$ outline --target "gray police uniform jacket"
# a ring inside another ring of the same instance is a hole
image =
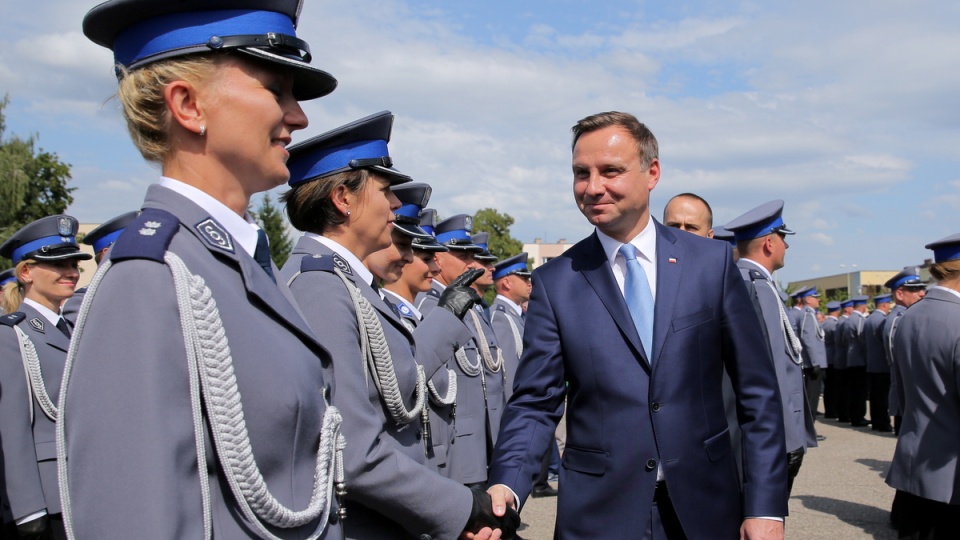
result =
[[[884,344],[882,332],[887,315],[882,310],[875,310],[868,316],[864,322],[863,333],[863,341],[867,372],[881,374],[890,372],[887,360],[886,348]]]
[[[475,374],[468,373],[457,359],[450,359],[448,364],[457,374],[457,386],[456,407],[452,415],[453,429],[453,438],[449,447],[447,464],[450,478],[464,484],[486,482],[489,456],[492,445],[488,428],[482,376],[483,364],[474,336],[467,343],[462,345],[466,363],[478,370]],[[442,284],[434,281],[429,292],[417,295],[417,308],[425,318],[433,311],[444,288]]]
[[[836,347],[838,320],[836,317],[828,316],[821,326],[824,337],[824,342],[827,365],[830,367],[836,367]]]
[[[74,536],[81,539],[106,538],[190,539],[203,537],[202,499],[185,343],[171,270],[160,260],[167,249],[181,258],[192,274],[202,278],[215,299],[229,349],[253,455],[269,491],[286,509],[303,510],[310,505],[324,414],[326,385],[331,379],[331,355],[316,339],[283,283],[275,284],[264,271],[207,212],[186,197],[157,184],[148,188],[143,213],[121,236],[110,251],[111,264],[95,292],[88,292],[89,312],[73,333],[75,357],[61,413],[65,431]],[[203,469],[209,477],[213,538],[247,538],[260,536],[241,514],[206,429]],[[319,518],[292,529],[268,528],[275,536],[287,539],[305,539],[322,525]],[[323,538],[341,538],[340,523],[327,523]],[[204,412],[204,423],[209,426],[209,415]]]
[[[835,337],[834,342],[835,346],[834,359],[834,367],[837,369],[847,369],[847,326],[853,321],[852,316],[841,316],[838,321],[834,335]]]
[[[960,319],[960,298],[949,291],[934,287],[928,290],[925,298],[910,307],[902,317],[894,336],[894,366],[899,375],[897,388],[903,407],[903,418],[894,456],[887,478],[888,485],[920,497],[953,505],[960,504],[960,391]]]
[[[9,505],[10,515],[17,520],[43,510],[53,515],[62,512],[59,492],[55,435],[56,425],[43,411],[33,390],[28,386],[18,338],[13,326],[20,328],[29,338],[37,353],[45,389],[54,406],[58,401],[61,381],[70,340],[31,305],[21,304],[17,312],[0,317],[0,444],[4,483],[1,499]]]
[[[453,442],[454,434],[453,426],[456,404],[456,394],[449,396],[450,391],[455,389],[451,384],[451,373],[454,380],[455,387],[456,372],[450,368],[449,357],[432,376],[427,377],[438,397],[447,402],[451,397],[454,403],[445,405],[437,402],[432,396],[428,401],[430,418],[430,435],[429,442],[431,446],[427,456],[427,463],[435,470],[445,477],[450,477],[450,469],[448,465],[448,453]],[[422,322],[411,310],[401,303],[396,302],[388,293],[387,297],[398,309],[401,319],[414,334],[415,341],[417,341],[417,330]],[[462,331],[469,333],[466,327],[462,327]]]
[[[776,371],[782,403],[785,431],[785,446],[788,452],[798,449],[817,446],[812,417],[807,407],[801,367],[792,357],[784,332],[779,312],[782,302],[763,272],[758,270],[756,265],[742,258],[737,263],[765,332]]]
[[[864,329],[866,321],[866,315],[862,315],[855,311],[849,317],[848,321],[844,326],[844,341],[846,345],[846,368],[866,367],[866,359],[865,336]]]
[[[87,288],[83,287],[75,291],[74,295],[63,303],[60,314],[62,318],[68,321],[71,325],[75,325]]]
[[[282,280],[287,283],[316,334],[333,355],[334,371],[332,402],[344,417],[343,432],[349,449],[344,456],[348,517],[343,525],[346,537],[352,539],[420,538],[422,534],[437,539],[456,538],[467,524],[472,506],[472,496],[466,488],[432,470],[427,465],[420,415],[407,424],[399,424],[389,413],[365,358],[361,356],[361,337],[353,301],[344,283],[333,271],[337,267],[375,309],[389,349],[404,407],[409,411],[415,405],[417,376],[413,336],[392,309],[368,283],[358,280],[349,264],[325,245],[310,237],[301,236],[281,272]],[[430,316],[439,322],[422,327],[446,338],[448,350],[453,351],[455,341],[470,339],[460,321],[445,309]],[[437,355],[438,349],[417,348],[418,360],[425,365],[425,372],[436,372],[445,359]]]
[[[811,368],[815,367],[826,368],[827,364],[825,342],[825,335],[816,318],[816,312],[812,307],[806,306],[802,310],[792,309],[794,321],[794,329],[802,345],[803,368]]]
[[[524,319],[509,304],[499,297],[496,297],[491,306],[491,323],[501,349],[504,361],[504,377],[505,399],[508,400],[512,394],[517,369],[522,350],[522,340],[524,328]]]
[[[894,362],[893,351],[893,341],[891,335],[895,335],[895,330],[902,321],[901,317],[907,308],[900,305],[895,305],[885,319],[881,331],[885,355],[890,371],[891,380],[888,398],[888,413],[892,416],[902,416],[902,409],[900,399],[897,390],[897,371],[893,366]]]

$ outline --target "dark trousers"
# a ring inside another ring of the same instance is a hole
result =
[[[954,540],[960,537],[960,505],[950,505],[924,498],[905,492],[899,493],[898,531],[900,539],[919,540]]]
[[[804,455],[804,449],[802,447],[787,453],[788,477],[788,498],[792,490],[794,480],[798,474],[801,467]]]
[[[827,418],[837,418],[837,377],[836,370],[831,366],[824,370],[822,380],[824,408],[824,416]]]
[[[850,401],[848,411],[850,424],[859,426],[866,424],[865,416],[866,418],[867,397],[868,387],[865,366],[848,368],[846,374],[847,388]]]
[[[850,405],[851,401],[848,380],[848,369],[835,369],[837,383],[835,389],[836,393],[837,417],[838,421],[843,422],[850,422]]]
[[[803,374],[807,403],[812,417],[816,417],[819,406],[820,395],[822,386],[822,371],[811,368],[803,368]]]
[[[658,482],[650,510],[650,520],[646,531],[643,536],[643,540],[685,540],[686,538],[664,482]]]
[[[872,429],[876,431],[889,432],[892,428],[890,420],[889,410],[889,391],[891,382],[889,373],[868,373],[870,403],[869,408],[872,425]]]

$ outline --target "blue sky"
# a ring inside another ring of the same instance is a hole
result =
[[[651,197],[655,217],[671,195],[690,190],[711,201],[718,225],[769,199],[785,199],[784,219],[795,232],[780,280],[787,281],[842,272],[854,264],[860,269],[896,269],[931,256],[922,245],[960,230],[960,152],[960,4],[945,2],[716,2],[578,1],[306,0],[298,33],[311,44],[316,63],[340,79],[338,91],[304,106],[311,122],[298,141],[384,108],[396,114],[391,152],[399,169],[434,187],[433,205],[445,216],[492,206],[516,218],[512,233],[523,241],[582,238],[592,230],[574,206],[571,191],[569,128],[580,117],[606,110],[628,110],[650,126],[660,141],[663,178]],[[46,0],[5,4],[0,13],[0,93],[9,93],[7,134],[39,134],[40,146],[72,164],[76,199],[69,211],[84,222],[99,222],[136,207],[159,171],[143,162],[130,143],[116,107],[110,53],[84,39],[79,22],[94,2]]]

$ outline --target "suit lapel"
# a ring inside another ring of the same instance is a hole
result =
[[[589,238],[589,243],[581,272],[596,293],[627,340],[646,366],[649,367],[649,360],[643,349],[639,336],[619,287],[616,282],[611,269],[596,233]]]
[[[685,258],[676,242],[677,238],[675,232],[653,220],[657,231],[657,293],[655,301],[655,307],[652,356],[659,363],[659,357],[671,325],[676,300],[679,292],[680,278]]]

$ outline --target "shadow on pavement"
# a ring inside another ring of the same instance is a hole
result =
[[[885,479],[891,465],[891,461],[887,460],[881,460],[865,458],[855,459],[855,462],[866,466],[877,473],[880,477]]]
[[[889,525],[889,511],[863,504],[831,498],[806,495],[798,495],[791,498],[801,501],[805,508],[834,516],[846,523],[862,530],[868,537],[880,540],[895,539],[897,534]]]

